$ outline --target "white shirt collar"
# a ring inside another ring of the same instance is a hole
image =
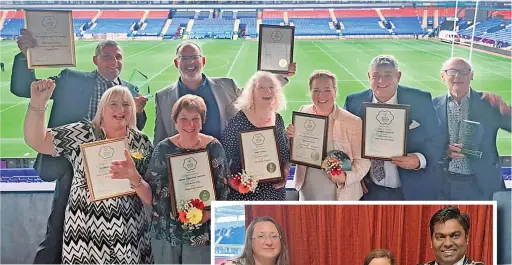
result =
[[[464,265],[465,257],[464,255],[462,258],[462,259],[455,263],[454,265]],[[439,265],[436,260],[435,265]]]
[[[395,93],[389,100],[385,102],[381,102],[381,103],[388,104],[398,104],[397,99],[397,92],[395,92]],[[372,103],[379,103],[379,102],[375,96],[375,94],[373,94]]]

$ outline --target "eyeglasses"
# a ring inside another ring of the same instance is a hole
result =
[[[278,234],[271,234],[269,235],[257,235],[256,237],[252,237],[252,239],[255,239],[261,242],[263,242],[269,239],[272,241],[277,241],[282,237]]]
[[[188,61],[193,61],[198,60],[203,57],[201,56],[203,55],[193,55],[189,56],[179,56],[177,57],[181,60]]]
[[[449,76],[456,76],[457,74],[457,73],[461,75],[469,75],[471,73],[471,69],[448,69],[443,71]]]

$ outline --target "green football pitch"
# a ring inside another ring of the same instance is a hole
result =
[[[412,40],[326,40],[308,41],[297,40],[295,44],[294,59],[297,63],[297,73],[286,87],[287,109],[282,112],[286,123],[291,122],[291,112],[298,109],[301,105],[310,103],[308,88],[308,77],[314,70],[325,69],[335,73],[338,79],[338,94],[337,103],[342,107],[347,94],[363,90],[368,86],[367,71],[370,60],[375,56],[381,54],[392,54],[398,59],[403,73],[401,84],[429,91],[433,97],[446,93],[446,88],[439,75],[441,64],[451,56],[451,45],[437,42]],[[1,132],[0,157],[35,157],[36,153],[23,142],[23,121],[29,100],[12,95],[9,89],[13,58],[19,51],[14,41],[1,41],[1,61],[5,63],[5,72],[1,72],[0,89],[0,112]],[[178,72],[173,63],[175,48],[181,41],[127,41],[121,43],[124,53],[124,67],[120,78],[128,80],[134,69],[138,70],[148,76],[152,94],[177,80]],[[198,41],[207,59],[205,74],[212,77],[229,77],[235,79],[239,86],[243,86],[256,69],[258,46],[257,41],[204,40]],[[509,104],[511,100],[511,59],[487,54],[476,51],[471,55],[475,73],[473,85],[476,90],[493,92],[501,95]],[[91,71],[95,69],[92,58],[97,42],[79,40],[76,44],[77,68],[86,71]],[[511,134],[500,130],[497,143],[500,155],[511,155]],[[154,99],[150,99],[146,107],[148,119],[144,132],[151,137],[154,129]],[[38,69],[35,76],[42,78],[58,74],[60,69]],[[456,47],[453,55],[469,58],[469,49]]]

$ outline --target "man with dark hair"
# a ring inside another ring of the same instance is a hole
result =
[[[0,68],[1,72],[4,72],[5,70],[5,66],[3,62],[0,62]]]
[[[375,249],[366,257],[363,263],[363,265],[396,265],[396,263],[394,255],[392,251],[385,249]]]
[[[98,105],[101,97],[106,90],[116,85],[126,86],[131,92],[136,102],[137,122],[137,128],[142,129],[146,122],[146,115],[144,109],[147,99],[141,96],[137,87],[119,78],[123,63],[123,53],[118,43],[114,41],[103,41],[97,45],[93,61],[98,68],[91,72],[84,72],[68,68],[64,69],[56,76],[49,78],[55,81],[56,86],[52,97],[53,103],[48,125],[48,129],[86,119],[92,120],[96,114]],[[64,158],[38,154],[34,167],[42,180],[47,181],[56,181],[56,186],[45,237],[39,246],[34,262],[49,264],[61,263],[65,211],[72,183],[73,169],[69,161]],[[21,29],[18,45],[21,52],[15,56],[13,66],[10,88],[12,93],[20,97],[31,98],[31,83],[37,80],[35,71],[28,69],[26,53],[28,48],[35,47],[36,43],[30,32],[25,29]]]
[[[465,213],[461,213],[457,207],[449,206],[439,210],[430,218],[431,249],[434,249],[435,260],[427,263],[424,265],[485,265],[481,262],[475,262],[468,258],[466,255],[468,243],[468,237],[470,226],[470,217]]]

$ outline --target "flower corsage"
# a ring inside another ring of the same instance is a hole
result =
[[[254,192],[256,190],[258,183],[258,178],[254,175],[248,173],[244,170],[241,170],[243,171],[232,176],[233,180],[233,184],[237,191],[243,194],[246,194],[250,192]]]

